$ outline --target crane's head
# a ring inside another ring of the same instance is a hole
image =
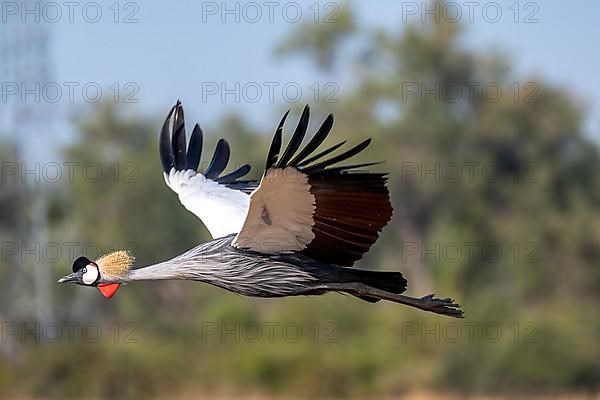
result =
[[[73,283],[85,286],[97,287],[106,298],[111,298],[115,293],[120,285],[120,283],[115,283],[114,280],[124,276],[129,270],[135,258],[124,251],[117,251],[103,256],[94,262],[83,256],[76,259],[73,264],[73,273],[66,275],[58,280],[59,283]]]

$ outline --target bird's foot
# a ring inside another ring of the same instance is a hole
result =
[[[422,309],[436,313],[453,317],[458,318],[464,318],[464,312],[460,308],[460,304],[454,303],[454,299],[448,298],[442,299],[434,298],[435,294],[431,294],[418,299],[422,306]]]

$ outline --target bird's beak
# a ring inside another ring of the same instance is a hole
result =
[[[77,277],[75,273],[71,273],[71,274],[66,275],[61,278],[56,282],[60,283],[65,283],[77,281]]]

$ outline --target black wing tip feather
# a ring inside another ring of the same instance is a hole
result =
[[[334,165],[339,162],[344,161],[360,153],[369,146],[371,142],[371,138],[368,138],[357,145],[346,151],[321,162],[306,167],[302,170],[307,174],[316,173],[327,169],[326,168]]]
[[[244,164],[232,172],[222,176],[216,179],[217,183],[230,184],[235,183],[237,179],[246,175],[250,172],[251,168],[250,164]]]
[[[329,114],[323,122],[318,130],[305,147],[290,161],[290,165],[298,166],[310,154],[320,146],[329,134],[333,126],[334,119],[332,114]]]
[[[186,137],[185,125],[183,121],[183,114],[177,110],[175,114],[174,127],[174,131],[172,137],[172,145],[174,156],[175,169],[179,170],[187,170],[187,160]]]
[[[200,164],[203,144],[203,132],[199,125],[195,123],[190,139],[188,148],[186,150],[185,120],[182,102],[178,99],[165,118],[159,137],[159,153],[163,170],[167,175],[174,168],[178,171],[191,169],[197,171]],[[221,138],[217,144],[211,162],[204,175],[208,178],[233,188],[237,185],[241,188],[253,187],[250,181],[237,181],[250,172],[250,166],[246,164],[223,176],[219,177],[227,165],[230,157],[230,147],[226,140]]]
[[[288,164],[300,146],[303,140],[307,130],[310,116],[310,109],[307,104],[304,108],[295,131],[294,132],[283,154],[280,159],[277,163],[276,168],[285,168]]]
[[[210,163],[204,174],[206,178],[211,179],[216,179],[223,171],[226,167],[229,161],[230,155],[230,147],[228,143],[225,139],[221,138],[218,141]]]
[[[270,168],[279,168],[294,167],[309,175],[321,173],[341,173],[352,172],[353,169],[380,164],[379,162],[364,163],[333,167],[337,163],[347,160],[360,153],[370,145],[371,138],[366,139],[348,150],[317,163],[316,162],[344,145],[346,141],[341,142],[315,154],[316,151],[329,135],[333,127],[334,119],[333,114],[328,114],[315,134],[302,150],[298,151],[304,138],[308,125],[310,113],[310,107],[305,105],[297,126],[280,159],[278,161],[278,155],[281,149],[283,125],[290,111],[286,112],[280,122],[273,138],[266,162],[266,171]]]
[[[280,121],[272,139],[267,158],[265,166],[265,171],[272,167],[274,167],[277,161],[279,154],[281,150],[282,138],[282,132],[284,124],[291,110],[289,108],[284,114]]]
[[[171,135],[169,129],[171,118],[176,106],[173,106],[170,110],[166,117],[160,132],[159,141],[159,152],[161,163],[163,167],[163,171],[168,174],[174,165],[174,159],[173,150],[171,144]]]
[[[190,140],[188,148],[187,161],[187,168],[197,171],[200,163],[202,151],[203,141],[203,134],[202,130],[198,124],[195,124]]]
[[[341,173],[345,174],[362,173],[368,172],[369,171],[359,168],[363,168],[383,164],[386,162],[384,161],[376,161],[374,162],[369,162],[356,164],[346,165],[324,169],[321,172],[325,174]],[[385,172],[383,175],[387,175]],[[374,172],[370,174],[375,174]]]

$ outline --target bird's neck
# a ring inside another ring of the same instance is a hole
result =
[[[182,268],[175,263],[176,258],[162,262],[131,270],[127,274],[121,278],[121,282],[124,283],[134,281],[165,280],[187,279]]]
[[[166,261],[140,268],[130,270],[127,274],[120,278],[117,283],[123,283],[137,281],[162,280],[184,280],[188,279],[201,280],[209,280],[219,268],[223,248],[229,246],[233,238],[233,235],[213,240],[202,244],[178,256]],[[203,278],[205,274],[206,279]]]

